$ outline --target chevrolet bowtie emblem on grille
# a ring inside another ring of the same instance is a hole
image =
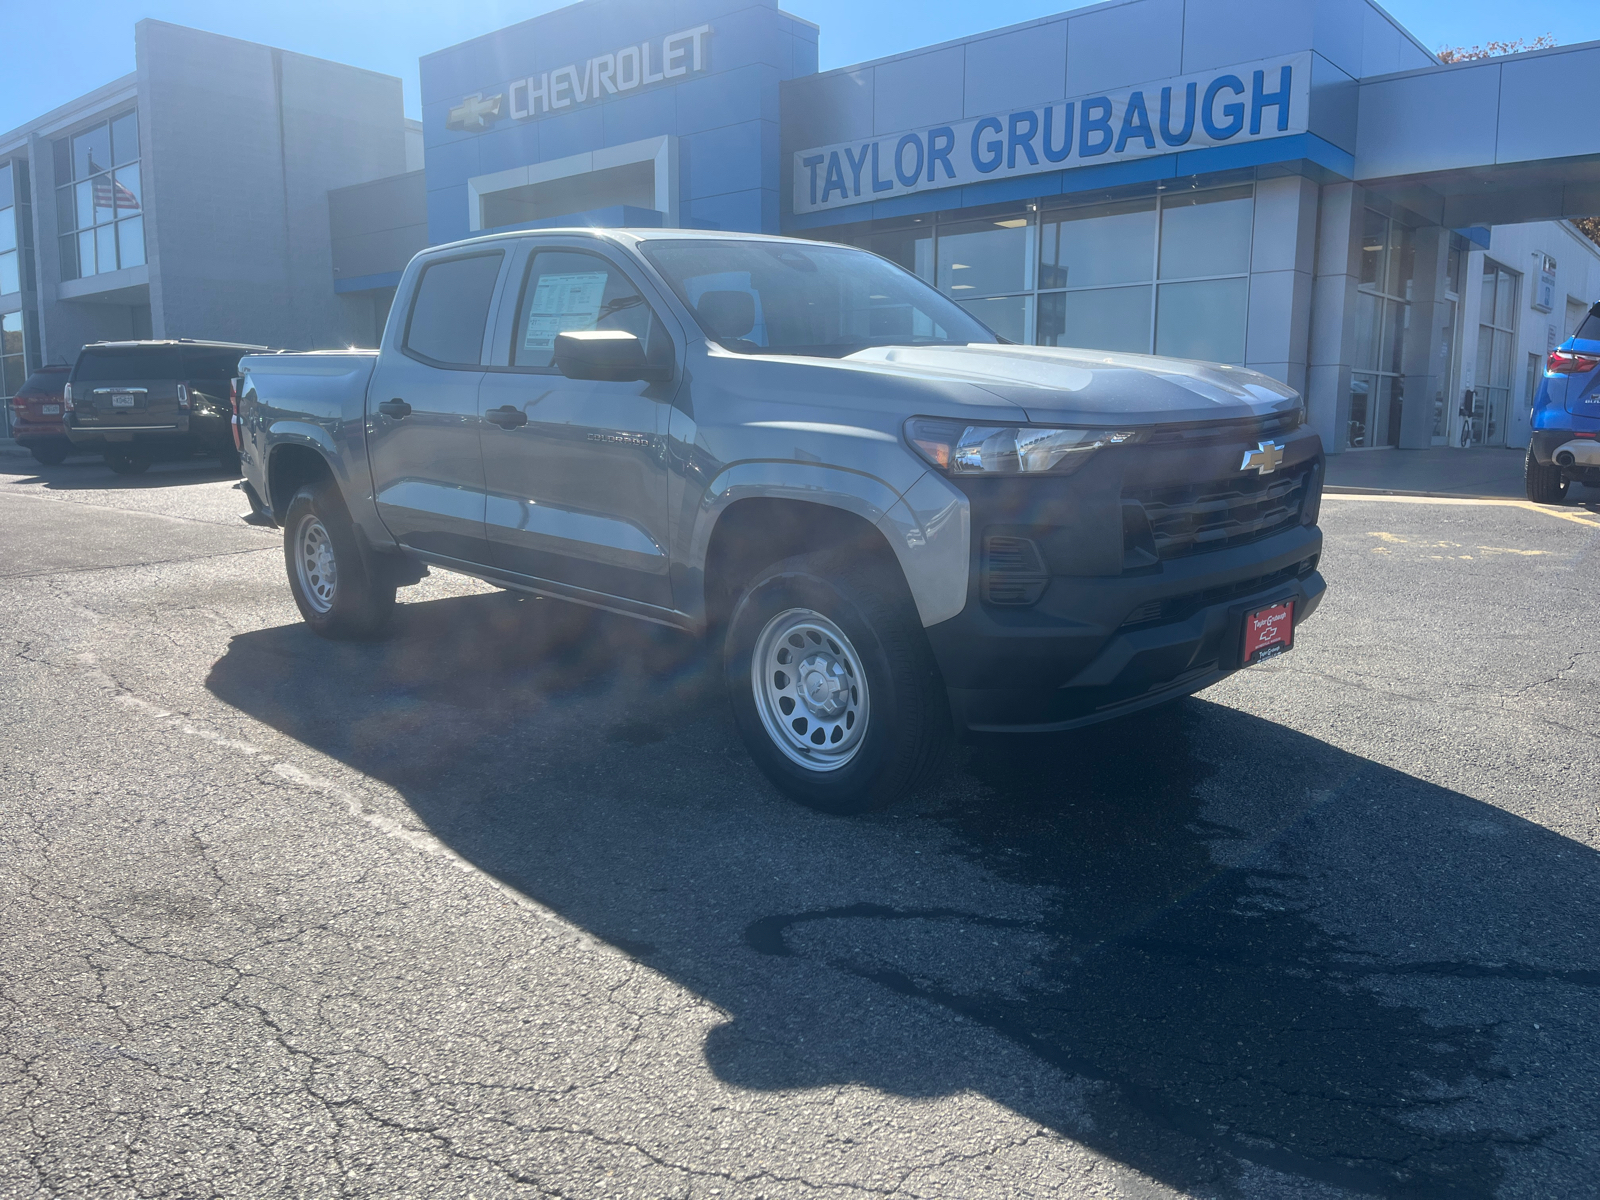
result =
[[[1260,442],[1256,450],[1245,452],[1240,468],[1241,472],[1253,469],[1261,475],[1273,473],[1282,465],[1284,448],[1281,444],[1270,442]]]
[[[503,96],[498,94],[486,98],[479,94],[465,96],[461,105],[453,107],[448,112],[446,124],[447,129],[472,132],[484,130],[491,126],[500,116]]]

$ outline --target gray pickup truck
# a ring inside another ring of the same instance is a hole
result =
[[[425,250],[405,270],[379,350],[260,355],[243,359],[238,418],[250,501],[284,530],[288,583],[306,623],[326,637],[372,637],[384,628],[399,588],[437,567],[714,637],[740,730],[757,764],[788,795],[824,811],[853,812],[889,804],[925,778],[954,734],[1068,730],[1185,696],[1286,648],[1322,598],[1318,513],[1325,456],[1293,390],[1249,370],[1172,359],[1007,344],[933,287],[884,259],[850,247],[754,235],[584,229],[495,235]]]

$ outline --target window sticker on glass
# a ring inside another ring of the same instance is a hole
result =
[[[528,309],[522,346],[524,350],[553,351],[556,335],[561,332],[593,328],[598,319],[608,277],[605,271],[540,275],[533,299]]]

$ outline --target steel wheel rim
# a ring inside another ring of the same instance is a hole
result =
[[[307,515],[301,522],[296,532],[294,541],[296,569],[302,592],[310,606],[318,613],[328,613],[332,608],[337,588],[337,563],[327,530],[315,515]]]
[[[751,679],[757,712],[772,743],[792,762],[816,773],[837,770],[852,760],[862,745],[870,716],[870,696],[861,657],[841,629],[824,616],[810,609],[788,609],[770,619],[757,638],[751,664]]]

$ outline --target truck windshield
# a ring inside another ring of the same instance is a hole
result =
[[[640,249],[692,311],[707,335],[727,350],[741,353],[841,357],[866,347],[890,345],[996,343],[998,338],[971,315],[911,274],[871,253],[847,247],[744,240],[685,239],[643,242]]]

